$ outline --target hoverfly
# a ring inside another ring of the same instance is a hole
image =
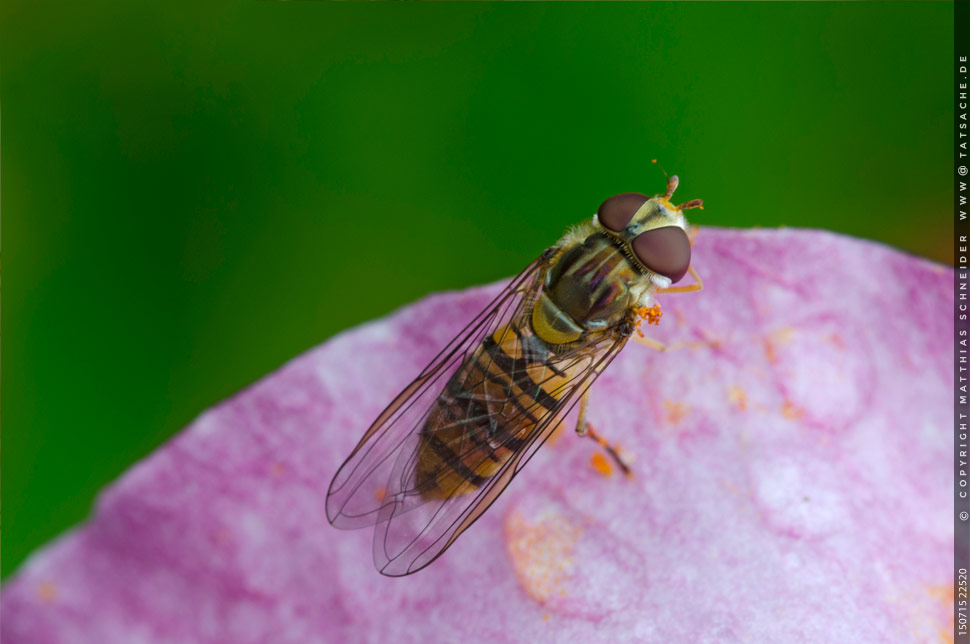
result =
[[[669,202],[679,182],[676,175],[669,177],[665,193],[651,197],[638,193],[623,193],[606,199],[591,220],[571,230],[514,278],[499,295],[460,332],[375,420],[337,472],[329,488],[326,507],[329,520],[336,528],[351,529],[374,526],[373,557],[380,573],[400,577],[420,570],[440,556],[492,503],[580,400],[577,434],[589,436],[603,446],[626,473],[630,471],[616,450],[585,423],[587,390],[620,351],[645,320],[654,325],[661,315],[654,294],[701,290],[701,279],[690,266],[691,248],[684,210],[702,206],[701,199],[674,206]],[[671,287],[689,272],[696,282],[687,286]],[[643,338],[643,342],[662,350],[661,343]]]

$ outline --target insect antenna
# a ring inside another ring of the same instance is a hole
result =
[[[679,210],[683,210],[697,208],[703,210],[703,199],[694,199],[675,207]]]
[[[667,179],[667,188],[665,196],[668,200],[672,196],[679,183],[679,179],[677,175],[669,176],[661,164],[658,163],[656,159],[652,159],[652,163],[658,165]]]

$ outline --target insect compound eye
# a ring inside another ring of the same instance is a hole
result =
[[[632,243],[633,250],[637,257],[648,269],[668,278],[674,283],[678,282],[686,273],[690,264],[691,254],[691,249],[688,237],[684,230],[677,226],[667,226],[649,230],[636,237]]]
[[[632,192],[618,194],[607,199],[602,203],[597,212],[598,218],[601,225],[614,232],[620,232],[624,230],[638,209],[650,198],[646,195]]]

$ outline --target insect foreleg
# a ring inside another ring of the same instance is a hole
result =
[[[683,341],[670,345],[661,342],[652,338],[635,335],[631,339],[641,344],[661,352],[665,352],[677,350],[685,348],[706,346],[716,348],[721,345],[720,341],[713,339],[694,341]]]
[[[645,337],[636,334],[632,336],[633,340],[641,344],[662,352],[668,351],[671,347],[666,344],[651,338]]]
[[[692,266],[689,266],[688,271],[695,280],[694,284],[684,286],[663,288],[657,288],[655,293],[660,294],[678,293],[697,292],[703,290],[703,284],[701,279]]]

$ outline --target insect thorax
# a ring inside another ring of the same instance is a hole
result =
[[[578,341],[588,332],[602,330],[620,323],[639,299],[638,295],[645,278],[640,272],[609,238],[600,233],[593,233],[583,242],[563,251],[546,276],[543,290],[537,299],[532,316],[532,324],[537,335],[549,344],[557,345]]]

